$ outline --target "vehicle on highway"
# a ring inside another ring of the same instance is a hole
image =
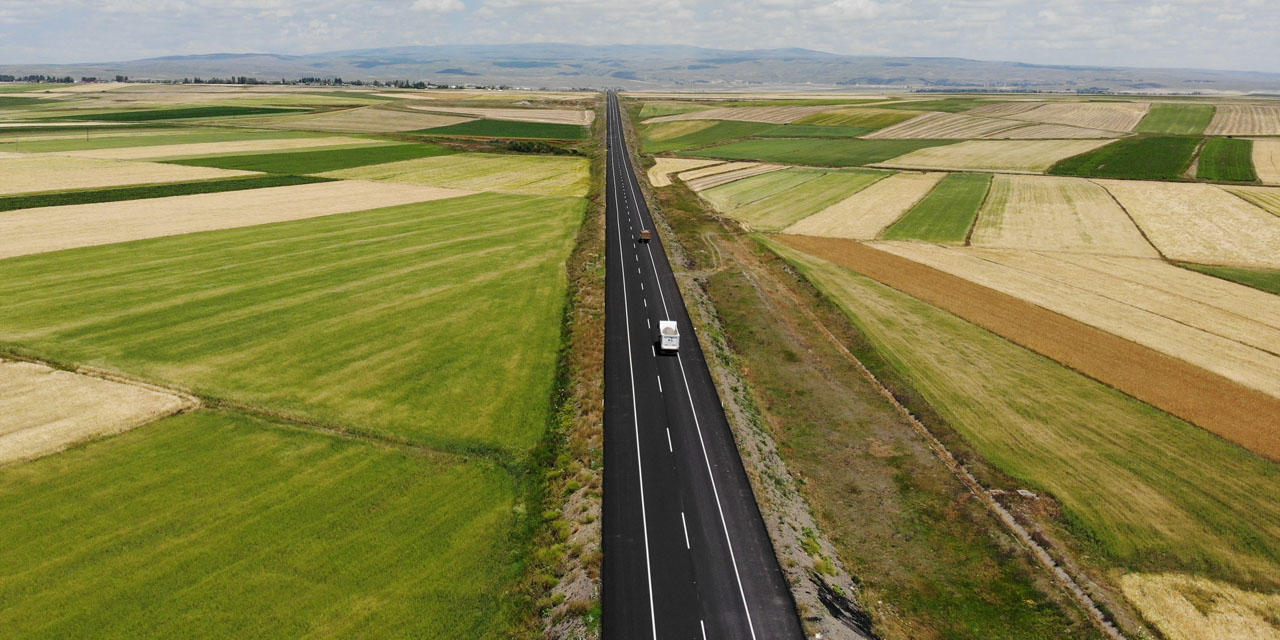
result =
[[[679,350],[679,332],[676,321],[659,321],[659,335],[660,333],[659,348],[663,351],[668,351],[673,352]]]
[[[650,231],[646,229],[642,229],[639,234],[638,241],[642,243],[648,243],[651,239],[652,235]]]

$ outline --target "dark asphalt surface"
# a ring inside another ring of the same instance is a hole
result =
[[[715,388],[658,234],[653,225],[621,133],[621,112],[615,95],[609,94],[606,243],[605,444],[603,514],[603,631],[605,640],[698,638],[763,640],[804,638],[795,606],[776,559]],[[676,320],[681,334],[678,356],[656,353],[658,321]],[[650,229],[655,236],[647,245],[636,240],[641,229]]]

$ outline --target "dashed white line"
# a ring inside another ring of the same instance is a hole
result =
[[[691,547],[687,530],[687,525],[684,512],[681,512],[682,526],[686,543],[686,549],[691,549]]]
[[[660,394],[663,390],[662,389],[662,384],[660,376],[658,376],[657,379]]]
[[[705,625],[704,621],[700,619],[700,623],[702,638],[704,640],[706,640],[707,636],[706,637]]]
[[[672,440],[669,427],[665,429],[669,447],[669,452],[673,452]]]

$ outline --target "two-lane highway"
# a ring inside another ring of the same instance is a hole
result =
[[[803,636],[793,601],[774,554],[717,393],[627,153],[617,95],[608,94],[609,151],[607,164],[605,406],[603,629],[606,640],[686,638],[799,639]],[[680,351],[670,356],[656,350],[659,320],[676,320],[680,331]],[[637,241],[642,228],[654,235],[648,244]]]

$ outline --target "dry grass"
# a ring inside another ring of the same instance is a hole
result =
[[[370,133],[410,131],[450,125],[469,121],[474,118],[422,113],[418,113],[371,107],[365,107],[318,115],[311,115],[281,119],[262,119],[262,124],[271,128],[298,130],[344,132]]]
[[[939,173],[899,173],[881,180],[841,201],[786,228],[785,233],[857,239],[869,239],[877,237],[883,230],[895,222],[928,193],[947,174]]]
[[[1252,157],[1255,170],[1260,181],[1266,184],[1273,184],[1280,185],[1280,140],[1254,140],[1253,145],[1253,153]]]
[[[912,119],[874,132],[862,137],[874,139],[969,139],[989,137],[1022,126],[1021,122],[948,113],[930,112]]]
[[[797,106],[718,108],[647,119],[644,123],[650,123],[693,120],[720,120],[786,124],[815,114],[833,110],[831,105],[825,106]]]
[[[1193,576],[1174,574],[1127,574],[1120,578],[1120,586],[1125,595],[1158,630],[1169,640],[1280,640],[1280,594],[1266,594],[1244,590],[1229,584]]]
[[[685,181],[690,188],[699,192],[750,177],[781,170],[787,168],[782,165],[754,163],[728,163],[739,165],[749,165],[736,167],[732,170],[717,172],[692,179],[686,177],[686,174],[679,174],[679,178]],[[688,173],[697,173],[697,170]]]
[[[1242,316],[1162,289],[1162,280],[1133,273],[1122,276],[1091,269],[1088,258],[1081,256],[1064,257],[1054,254],[946,247],[916,243],[885,243],[876,247],[1039,306],[1197,366],[1280,399],[1280,328],[1253,318],[1253,314]],[[1280,312],[1280,297],[1264,306],[1263,317]]]
[[[1074,140],[1070,141],[1052,140],[1003,140],[999,141],[969,141],[943,146],[924,148],[872,166],[914,169],[947,169],[1042,173],[1061,159],[1087,152],[1107,144],[1108,140]]]
[[[996,116],[1039,123],[1068,125],[1090,129],[1098,129],[1119,132],[1131,132],[1147,113],[1150,105],[1146,103],[1108,102],[1046,102],[1042,103],[1015,103],[1000,105],[988,105],[965,112],[971,115]]]
[[[1204,133],[1211,136],[1232,135],[1280,135],[1280,105],[1273,104],[1261,105],[1244,105],[1218,104],[1212,120]]]
[[[326,177],[427,185],[481,191],[505,192],[532,195],[586,196],[589,189],[589,159],[573,156],[514,154],[462,153],[352,168],[321,174]]]
[[[35,363],[0,360],[0,465],[34,458],[57,452],[72,444],[93,438],[121,432],[189,407],[193,404],[186,398],[153,389],[55,369]]]
[[[423,106],[414,106],[410,108],[433,112],[462,115],[488,119],[586,126],[590,125],[595,116],[594,111],[583,109],[546,109],[524,108],[470,108]]]
[[[1084,179],[1035,176],[996,175],[993,180],[986,200],[980,210],[971,238],[974,245],[1015,249],[1082,252],[1158,258],[1158,254],[1112,197],[1100,186]]]
[[[968,115],[992,117],[1014,117],[1018,115],[1037,108],[1043,105],[1042,101],[1024,100],[1020,101],[993,103],[985,104],[963,112]]]
[[[348,137],[323,137],[253,140],[131,147],[55,152],[44,155],[54,155],[104,159],[133,160],[257,152],[258,151],[281,151],[321,147],[358,146],[379,144],[374,140]]]
[[[1280,189],[1269,187],[1255,187],[1242,186],[1238,187],[1223,187],[1228,191],[1273,214],[1280,216]]]
[[[729,162],[711,161],[714,163],[698,169],[689,170],[679,173],[679,178],[686,182],[691,182],[706,177],[722,173],[731,172],[758,166],[762,163],[750,162]]]
[[[0,258],[219,229],[224,229],[316,217],[468,195],[469,191],[420,186],[353,181],[330,182],[239,191],[21,210],[0,214]]]
[[[671,175],[677,173],[711,165],[721,164],[715,160],[692,159],[688,158],[672,158],[660,157],[655,159],[655,164],[648,170],[647,174],[651,185],[655,187],[663,187],[671,185]]]
[[[9,194],[71,189],[79,189],[162,182],[200,180],[225,177],[251,175],[253,172],[127,161],[24,154],[14,154],[9,156],[0,156],[0,194]]]
[[[1146,235],[1165,256],[1176,260],[1214,265],[1247,266],[1280,269],[1280,218],[1213,185],[1131,181],[1098,180],[1126,209]]]
[[[1025,124],[1025,125],[984,136],[985,139],[1022,139],[1027,140],[1050,139],[1091,139],[1114,138],[1121,137],[1125,134],[1118,132],[1084,128],[1058,124]]]

